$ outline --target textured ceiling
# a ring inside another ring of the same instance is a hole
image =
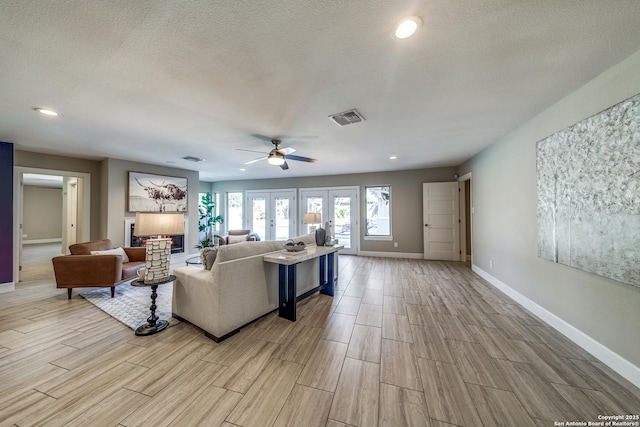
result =
[[[109,157],[197,170],[204,181],[349,173],[457,165],[640,48],[640,1],[634,0],[457,0],[406,1],[352,0],[150,1],[58,1],[2,0],[0,4],[0,140],[16,143],[18,149],[96,159]],[[295,154],[319,159],[315,164],[290,161],[288,172],[261,161],[244,167],[243,163],[260,155],[235,149],[268,151],[268,145],[254,135],[283,136],[283,145],[298,149]],[[391,39],[391,28],[401,17],[411,14],[421,15],[424,25],[413,38],[401,42]],[[340,128],[326,116],[356,107],[367,121]],[[35,106],[58,110],[63,115],[54,119],[33,112]],[[179,158],[188,155],[207,159],[197,165]]]

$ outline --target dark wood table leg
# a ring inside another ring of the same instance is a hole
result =
[[[152,291],[151,294],[151,304],[150,308],[151,314],[147,320],[147,324],[142,325],[136,329],[135,334],[139,336],[143,336],[150,335],[157,333],[163,330],[168,327],[168,322],[165,320],[159,320],[155,313],[157,306],[156,307],[157,289],[159,285],[155,284],[151,286]]]

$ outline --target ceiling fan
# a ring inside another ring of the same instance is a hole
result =
[[[265,154],[267,155],[249,161],[244,163],[246,165],[254,163],[266,159],[269,164],[277,166],[284,170],[289,169],[286,160],[291,160],[314,163],[318,160],[302,156],[292,155],[296,150],[290,147],[280,148],[281,140],[274,138],[271,141],[275,148],[268,153],[264,153],[259,151],[242,149],[236,149],[239,151],[255,152]]]

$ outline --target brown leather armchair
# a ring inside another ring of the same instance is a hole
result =
[[[241,230],[229,230],[227,236],[213,235],[218,238],[219,245],[223,245],[233,243],[237,243],[243,241],[260,241],[260,236],[255,233],[251,233],[251,230],[247,229]]]
[[[123,263],[122,255],[91,255],[91,251],[98,251],[114,249],[112,242],[108,239],[94,241],[69,245],[70,255],[57,256],[52,259],[57,288],[67,288],[69,300],[71,297],[73,288],[90,287],[111,287],[111,295],[113,299],[115,292],[115,286],[137,278],[137,270],[145,266],[146,248],[142,247],[123,248],[130,261]]]

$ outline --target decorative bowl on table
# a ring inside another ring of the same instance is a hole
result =
[[[289,239],[283,246],[287,251],[292,252],[298,252],[303,250],[307,247],[305,243],[301,241],[296,243],[291,239]]]

